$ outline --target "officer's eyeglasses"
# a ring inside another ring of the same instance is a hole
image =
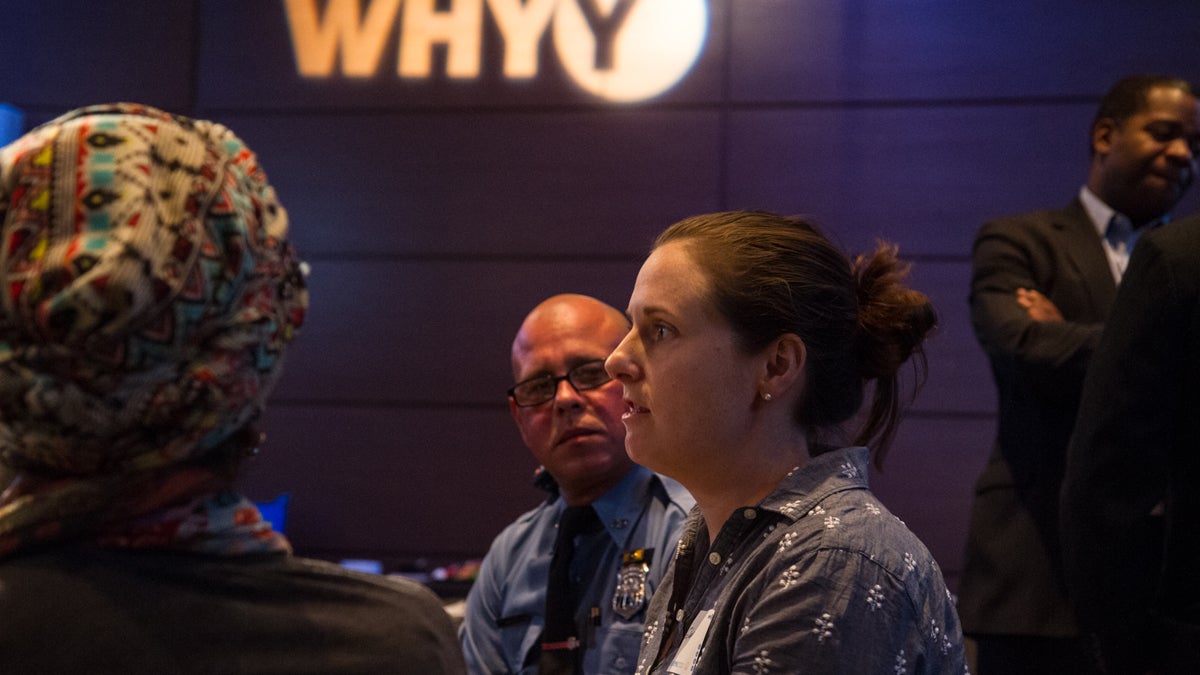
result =
[[[508,389],[507,393],[519,407],[530,407],[543,404],[555,398],[560,382],[566,380],[578,392],[594,389],[608,383],[612,379],[604,368],[605,360],[600,359],[580,364],[568,370],[566,374],[561,376],[543,375],[525,380]]]

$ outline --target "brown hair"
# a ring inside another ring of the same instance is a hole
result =
[[[802,219],[757,211],[738,211],[698,215],[673,224],[656,239],[655,248],[673,241],[684,242],[711,281],[713,304],[737,334],[740,347],[748,353],[756,352],[781,335],[793,332],[805,342],[807,353],[805,394],[796,411],[796,419],[809,433],[812,453],[817,454],[821,433],[853,417],[862,405],[866,383],[875,382],[868,416],[853,442],[872,447],[876,466],[880,466],[898,423],[900,410],[898,372],[901,365],[915,355],[918,388],[923,379],[925,362],[921,344],[936,324],[936,314],[927,297],[902,285],[909,268],[898,259],[895,246],[881,242],[873,253],[850,260],[812,224]]]

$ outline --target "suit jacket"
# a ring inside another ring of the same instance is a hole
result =
[[[1200,217],[1169,224],[1143,236],[1135,249],[1084,388],[1075,434],[1070,444],[1062,504],[1064,561],[1070,588],[1085,628],[1098,634],[1110,672],[1200,673],[1200,470]]]
[[[1079,634],[1062,579],[1058,538],[1058,502],[1067,445],[1072,432],[1086,368],[1096,346],[1117,290],[1097,231],[1077,199],[1064,209],[1039,211],[989,222],[979,230],[973,248],[973,271],[969,302],[976,336],[988,356],[998,391],[998,425],[993,451],[975,486],[959,605],[965,633],[1062,637]],[[1035,323],[1015,299],[1018,288],[1034,289],[1049,297],[1065,318],[1065,323]]]

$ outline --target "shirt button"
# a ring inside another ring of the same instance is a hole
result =
[[[711,564],[716,565],[720,564],[721,560],[721,555],[717,552],[714,551],[709,554],[708,559]]]
[[[748,520],[754,520],[757,516],[757,511],[752,508],[748,508],[743,511],[743,517]]]
[[[627,660],[623,657],[617,657],[614,662],[615,667],[619,669],[624,669],[627,664]]]

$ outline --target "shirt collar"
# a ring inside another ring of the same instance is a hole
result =
[[[635,465],[624,478],[592,504],[601,521],[618,547],[623,549],[627,540],[638,522],[655,477],[654,473],[642,466]]]
[[[1079,200],[1097,232],[1100,237],[1104,238],[1110,221],[1117,212],[1108,205],[1085,185],[1080,188]],[[1151,229],[1170,221],[1170,214],[1163,214],[1162,216],[1140,227],[1136,231]],[[1119,214],[1124,218],[1129,218],[1123,214]]]
[[[1079,200],[1097,232],[1099,237],[1104,238],[1109,222],[1116,211],[1109,206],[1085,185],[1080,188]]]
[[[809,458],[803,466],[792,470],[760,504],[763,509],[779,512],[793,522],[803,516],[818,503],[832,493],[849,489],[862,489],[867,487],[868,466],[870,454],[866,447],[848,447],[831,451]]]

